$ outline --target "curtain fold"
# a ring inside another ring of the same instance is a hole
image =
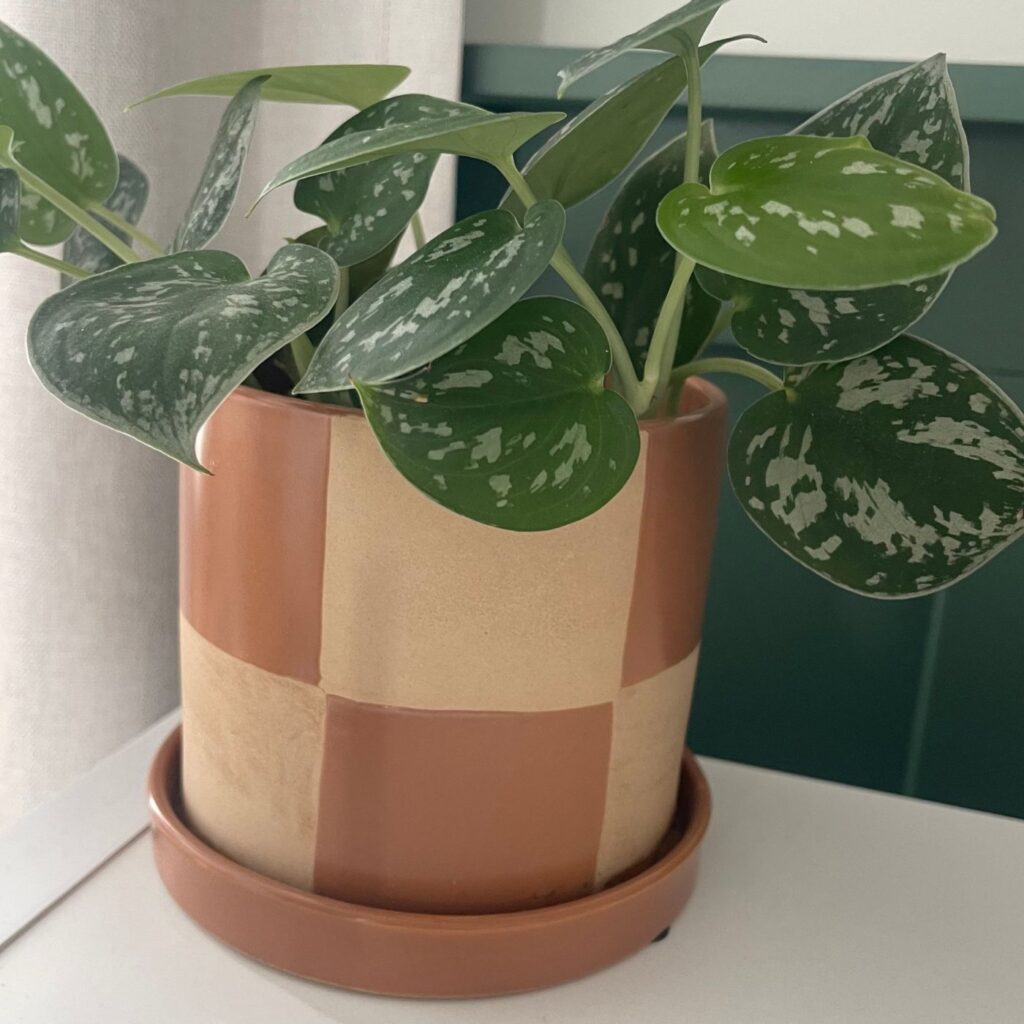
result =
[[[65,409],[37,384],[23,350],[27,323],[37,304],[56,287],[56,274],[4,254],[0,259],[0,341],[4,355],[0,380],[0,830],[172,707],[177,702],[176,603],[176,467],[168,460]],[[399,92],[420,91],[455,98],[459,88],[462,41],[462,0],[80,0],[0,0],[0,18],[43,48],[68,72],[102,115],[118,149],[137,162],[151,178],[150,202],[141,226],[161,240],[169,238],[192,193],[225,100],[201,98],[163,99],[124,114],[126,104],[170,84],[223,70],[301,63],[404,63],[415,71]],[[314,221],[292,208],[289,189],[278,190],[248,221],[242,214],[262,185],[285,161],[314,146],[349,113],[338,108],[263,104],[236,211],[213,245],[235,251],[258,274],[275,249]],[[454,165],[450,159],[440,165],[422,214],[430,234],[450,223],[454,200]]]

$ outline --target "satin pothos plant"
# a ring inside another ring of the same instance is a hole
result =
[[[275,67],[216,75],[166,89],[156,96],[230,96],[194,196],[172,240],[153,240],[137,227],[149,187],[141,170],[114,150],[103,123],[67,77],[37,48],[5,26],[0,34],[0,243],[4,250],[57,269],[72,282],[43,302],[29,326],[29,356],[43,384],[73,408],[200,471],[195,442],[204,420],[241,383],[333,404],[360,405],[384,452],[411,484],[456,513],[509,530],[550,530],[591,514],[614,496],[632,473],[640,446],[639,419],[671,415],[685,379],[703,373],[738,373],[762,383],[767,393],[740,416],[729,445],[729,469],[739,500],[757,525],[796,560],[839,585],[877,598],[925,595],[969,573],[1024,532],[1024,418],[994,383],[952,353],[906,332],[938,298],[952,271],[993,240],[993,207],[970,192],[967,145],[942,55],[867,84],[782,136],[752,139],[717,154],[713,126],[701,119],[701,66],[731,39],[703,42],[721,0],[694,1],[562,70],[559,93],[631,50],[656,51],[651,66],[564,122],[522,167],[515,161],[519,147],[563,119],[563,113],[499,113],[422,94],[393,95],[408,69],[385,66]],[[296,207],[320,222],[283,246],[255,277],[237,256],[209,247],[232,206],[261,102],[334,104],[354,109],[325,141],[283,166],[258,196],[291,185]],[[416,217],[440,153],[491,163],[508,181],[502,203],[426,240]],[[562,245],[565,211],[621,175],[623,180],[582,271]],[[634,166],[649,137],[685,92],[687,133]],[[525,295],[549,265],[563,278],[576,299]],[[752,360],[702,354],[727,327]],[[397,242],[411,230],[414,254],[393,266]],[[63,260],[33,247],[64,242]]]

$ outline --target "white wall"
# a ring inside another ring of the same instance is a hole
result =
[[[1024,64],[1024,7],[1019,0],[779,0],[734,0],[718,12],[711,31],[715,37],[754,31],[769,40],[767,48],[755,42],[735,44],[728,52],[810,57],[909,60],[944,50],[954,62]],[[546,45],[588,48],[605,44],[682,5],[682,0],[494,0],[466,0],[466,42]]]

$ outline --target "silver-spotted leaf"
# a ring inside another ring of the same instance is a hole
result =
[[[976,569],[1024,531],[1024,416],[993,383],[946,351],[921,340],[904,335],[876,352],[841,363],[818,364],[787,375],[787,387],[760,400],[741,416],[729,444],[729,469],[736,494],[755,523],[786,552],[815,572],[844,587],[873,597],[907,597],[934,592]]]
[[[536,197],[557,199],[567,209],[596,192],[623,171],[642,148],[686,87],[685,64],[679,58],[670,58],[606,93],[557,130],[530,159],[522,172]],[[746,36],[734,36],[699,47],[701,65],[723,46],[740,38],[758,38]],[[521,202],[509,189],[500,206],[518,215],[522,208]]]
[[[557,95],[560,99],[571,85],[596,69],[632,50],[652,50],[680,54],[682,47],[682,39],[687,38],[696,45],[706,30],[716,12],[727,0],[692,0],[688,4],[667,14],[646,26],[606,46],[587,52],[557,73],[560,81]]]
[[[175,234],[171,252],[201,249],[215,237],[228,217],[238,191],[242,170],[254,128],[261,90],[267,77],[257,77],[244,84],[228,105],[220,121],[195,192]]]
[[[583,274],[605,306],[620,331],[638,373],[642,371],[654,326],[673,275],[676,253],[664,240],[656,224],[656,211],[661,198],[683,178],[685,135],[675,138],[640,164],[628,177],[607,212],[593,244]],[[679,365],[689,360],[708,336],[720,306],[692,277],[687,292],[675,361]],[[717,153],[712,122],[702,124],[701,177],[704,181]]]
[[[405,66],[358,64],[354,65],[316,65],[271,67],[236,71],[195,79],[166,88],[131,105],[136,106],[154,99],[178,96],[233,96],[248,82],[257,77],[268,77],[260,96],[263,100],[296,103],[355,106],[361,108],[377,102],[408,77],[410,69]]]
[[[330,235],[319,243],[342,266],[351,266],[370,258],[400,235],[424,200],[439,155],[434,153],[408,152],[304,179],[296,183],[294,197],[296,207],[324,220]],[[430,96],[410,94],[383,100],[356,114],[328,136],[324,143],[370,129],[417,122],[441,112],[436,100]]]
[[[721,275],[701,268],[697,271],[706,289],[736,305],[731,327],[738,342],[753,354],[765,360],[793,365],[841,360],[871,351],[901,334],[929,309],[948,282],[948,273],[918,281],[862,291],[855,297],[834,292],[779,289]],[[876,80],[843,97],[795,129],[794,134],[839,137],[861,134],[878,150],[924,167],[961,189],[968,190],[968,147],[944,56],[939,55]]]
[[[384,157],[407,153],[446,153],[471,157],[497,164],[506,161],[527,140],[565,117],[562,113],[527,113],[519,112],[496,114],[468,104],[430,97],[436,112],[415,122],[397,123],[339,137],[300,156],[281,169],[263,189],[257,201],[284,184],[366,163]]]
[[[830,138],[782,136],[756,139],[735,146],[717,159],[710,172],[710,189],[696,183],[679,186],[663,199],[658,210],[658,226],[671,245],[697,262],[718,271],[760,283],[798,289],[856,289],[915,281],[953,268],[989,243],[995,234],[994,211],[986,201],[956,189],[938,175],[873,149],[864,137]]]
[[[119,174],[115,189],[105,202],[104,206],[132,224],[137,224],[144,210],[148,198],[149,184],[147,177],[138,166],[122,154],[118,154]],[[93,274],[121,265],[122,260],[93,236],[77,226],[64,244],[62,255],[63,259]],[[112,227],[111,231],[129,245],[131,241],[124,232]],[[62,288],[73,282],[73,278],[61,275]]]
[[[482,329],[517,301],[542,273],[561,240],[565,222],[565,211],[556,201],[543,200],[530,209],[522,227],[510,213],[494,209],[466,218],[436,237],[392,270],[343,312],[320,343],[308,371],[295,392],[302,394],[335,391],[353,387],[353,378],[368,384],[384,383],[414,371],[450,351]]]
[[[636,418],[622,398],[602,385],[611,362],[607,343],[599,325],[583,307],[560,298],[543,297],[518,302],[474,337],[412,377],[384,385],[357,385],[369,422],[388,457],[410,482],[441,505],[477,521],[510,530],[531,531],[552,529],[588,516],[614,497],[631,475],[640,450]]]
[[[16,141],[17,162],[82,207],[107,199],[116,184],[118,171],[116,154],[102,121],[69,78],[43,51],[0,21],[0,125],[9,126]],[[34,192],[22,190],[19,236],[31,244],[47,245],[64,241],[74,228],[73,222]]]
[[[263,359],[317,322],[333,304],[338,288],[338,270],[329,256],[309,246],[294,243],[279,250],[262,276],[251,280],[243,263],[236,256],[220,251],[185,252],[121,266],[74,284],[44,300],[29,325],[29,357],[43,384],[66,404],[94,420],[129,435],[190,466],[200,469],[195,451],[196,433],[218,405]]]
[[[21,240],[18,233],[18,224],[20,205],[20,180],[14,170],[0,168],[0,252],[10,252],[20,248]]]

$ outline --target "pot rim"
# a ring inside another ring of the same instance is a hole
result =
[[[699,403],[674,417],[663,417],[637,420],[641,431],[650,431],[673,425],[693,423],[714,415],[727,404],[726,395],[718,386],[701,377],[689,377],[680,393],[679,406],[683,408]],[[285,395],[259,390],[240,384],[225,400],[245,401],[273,409],[288,410],[298,415],[337,416],[365,418],[361,409],[329,405],[307,400],[297,396]]]

